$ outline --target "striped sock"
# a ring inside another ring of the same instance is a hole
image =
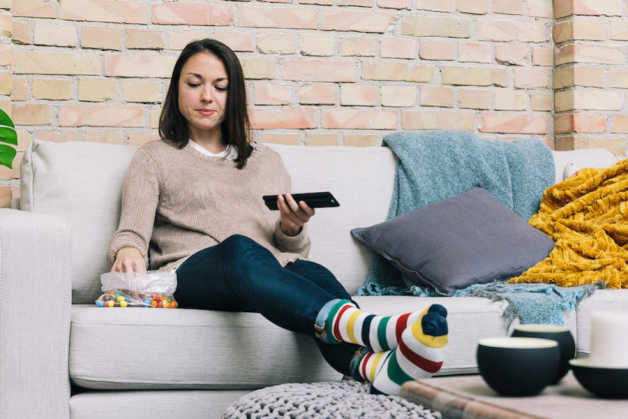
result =
[[[364,346],[375,353],[396,348],[401,335],[408,324],[414,324],[422,312],[407,313],[391,316],[380,316],[367,313],[359,309],[350,300],[336,300],[337,302],[331,307],[325,323],[325,332],[323,340],[329,343],[347,342]]]
[[[364,355],[359,364],[358,371],[362,378],[372,383],[371,392],[393,395],[399,395],[402,386],[405,382],[428,377],[440,370],[443,363],[443,349],[447,344],[448,340],[447,313],[443,306],[434,304],[420,314],[419,319],[406,328],[403,332],[397,348],[392,350],[375,353],[371,352]]]

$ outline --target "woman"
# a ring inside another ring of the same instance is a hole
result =
[[[205,39],[192,42],[184,48],[175,65],[160,119],[160,140],[146,143],[135,154],[124,181],[120,224],[111,241],[109,253],[113,271],[145,273],[147,259],[151,269],[176,270],[178,283],[175,297],[181,308],[258,312],[280,327],[314,336],[325,359],[341,373],[372,382],[374,391],[397,394],[402,382],[438,371],[442,363],[442,348],[447,342],[446,310],[435,304],[425,311],[394,316],[376,316],[363,313],[331,272],[321,265],[306,260],[310,245],[306,225],[315,212],[302,201],[296,203],[290,194],[290,178],[278,154],[269,147],[249,143],[245,84],[241,66],[233,51],[217,40]],[[278,194],[278,214],[265,208],[262,197],[267,194]]]

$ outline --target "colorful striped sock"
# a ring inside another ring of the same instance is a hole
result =
[[[322,339],[329,343],[347,342],[364,346],[375,353],[396,348],[402,332],[406,329],[408,324],[414,324],[422,312],[407,313],[391,316],[381,316],[367,313],[359,309],[350,300],[339,300],[330,308],[325,325],[325,332]]]
[[[399,345],[396,349],[382,352],[370,352],[363,356],[359,364],[358,371],[362,378],[372,383],[371,392],[393,395],[399,395],[402,385],[407,381],[428,377],[440,370],[443,363],[443,349],[447,344],[448,340],[447,313],[443,306],[434,304],[420,314],[419,319],[407,327],[403,332],[399,341]]]

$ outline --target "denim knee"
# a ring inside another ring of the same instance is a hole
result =
[[[256,256],[262,254],[267,254],[272,255],[267,249],[248,237],[240,234],[233,234],[226,239],[219,245],[223,263],[227,266],[230,272],[238,276],[244,276],[250,270],[259,268]]]
[[[253,244],[257,244],[255,241],[246,236],[239,234],[233,234],[228,237],[222,241],[221,246],[232,246],[236,247],[243,246],[249,246]]]
[[[246,236],[238,234],[235,234],[230,236],[220,243],[221,252],[224,258],[228,260],[235,260],[239,259],[250,250],[263,247],[253,240]]]

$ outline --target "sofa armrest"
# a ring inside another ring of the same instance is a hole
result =
[[[69,418],[70,387],[68,369],[68,358],[71,308],[71,235],[68,225],[59,217],[9,209],[0,209],[0,412],[2,417],[31,419],[40,418]]]

